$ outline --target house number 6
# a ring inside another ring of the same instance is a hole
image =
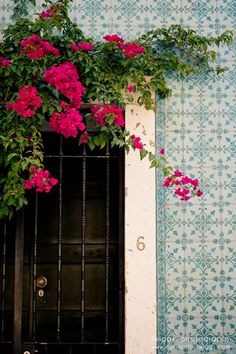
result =
[[[145,237],[142,236],[138,237],[136,242],[136,246],[139,251],[143,251],[145,248],[146,247],[144,241],[143,243],[144,238]]]

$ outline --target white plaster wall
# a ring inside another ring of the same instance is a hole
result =
[[[155,211],[156,206],[155,199],[155,169],[150,169],[148,159],[140,160],[139,155],[139,151],[132,151],[126,156],[125,163],[125,281],[126,285],[125,296],[125,354],[152,354],[156,353],[155,344],[156,346],[156,240]],[[147,111],[137,105],[128,105],[126,111],[126,128],[136,135],[141,137],[143,143],[147,144],[147,148],[154,151],[155,139],[155,113],[152,111]],[[138,239],[145,244],[137,244]]]

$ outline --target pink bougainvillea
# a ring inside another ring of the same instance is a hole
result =
[[[100,105],[96,105],[96,106],[92,108],[92,114],[94,119],[100,126],[104,126],[106,123],[106,117],[109,117],[111,120],[111,124],[113,125],[117,125],[123,128],[125,124],[124,119],[123,112],[122,108],[118,107],[114,104],[110,105],[106,104],[102,107]]]
[[[62,102],[60,106],[62,107],[64,112],[57,112],[53,114],[50,118],[50,125],[53,130],[61,134],[66,138],[70,137],[74,137],[75,138],[78,134],[78,130],[83,132],[85,130],[85,126],[83,122],[83,118],[77,109],[69,107],[65,102]],[[85,139],[86,134],[83,138]]]
[[[104,41],[110,42],[123,43],[124,41],[125,40],[121,37],[115,34],[111,34],[113,35],[105,35],[103,38],[106,40]]]
[[[127,88],[128,92],[133,93],[134,91],[134,86],[133,85],[129,85]]]
[[[80,137],[80,143],[83,144],[87,144],[88,142],[88,132],[86,131],[84,131]]]
[[[54,4],[52,5],[51,6],[40,13],[39,16],[40,19],[53,18],[57,15],[58,9],[58,7]]]
[[[57,66],[53,66],[49,69],[44,71],[44,80],[54,87],[59,91],[66,97],[70,99],[71,106],[75,108],[79,108],[81,103],[81,99],[85,89],[79,80],[79,76],[76,69],[75,64],[71,62],[67,62]]]
[[[106,35],[103,37],[107,42],[116,43],[118,44],[118,46],[123,52],[126,57],[134,58],[137,54],[143,54],[144,52],[144,47],[142,46],[140,46],[135,43],[129,43],[125,44],[123,38],[115,34],[111,34],[113,35]]]
[[[141,138],[139,137],[134,136],[136,135],[131,135],[130,137],[131,139],[133,148],[136,149],[143,150],[143,143],[141,143]]]
[[[138,46],[137,44],[133,43],[123,44],[125,43],[121,43],[119,44],[120,50],[121,48],[123,52],[126,57],[134,58],[137,54],[143,54],[144,52],[144,47],[142,46]]]
[[[74,43],[72,43],[70,47],[70,49],[76,52],[79,50],[78,46]]]
[[[3,58],[5,57],[0,56],[0,64],[4,67],[6,67],[10,64],[11,60],[7,59]]]
[[[41,106],[41,97],[37,95],[37,92],[35,87],[31,86],[24,86],[23,88],[19,90],[19,97],[14,103],[10,103],[6,104],[6,108],[8,109],[12,109],[16,112],[21,116],[25,118],[32,117],[35,113],[37,109]]]
[[[84,42],[80,42],[76,45],[75,43],[71,44],[70,48],[72,48],[70,49],[76,52],[80,50],[86,51],[90,51],[94,49],[94,45],[92,43]]]
[[[160,154],[163,155],[165,154],[165,151],[163,147],[161,150],[160,148]]]
[[[20,54],[26,54],[30,59],[34,60],[42,58],[46,56],[46,54],[51,54],[56,57],[60,56],[59,50],[53,46],[48,42],[41,39],[38,35],[35,34],[25,39],[20,42],[20,46],[22,49],[20,50]]]
[[[184,175],[182,172],[177,169],[173,173],[173,174],[166,177],[162,185],[165,187],[169,188],[173,187],[174,189],[174,194],[178,196],[183,201],[187,201],[194,195],[198,196],[196,197],[200,197],[204,194],[203,193],[199,188],[199,180],[197,179],[193,179],[189,177]]]
[[[32,175],[29,179],[24,182],[24,188],[27,189],[31,189],[35,187],[38,192],[45,192],[49,193],[52,188],[54,186],[55,186],[58,182],[57,178],[51,177],[49,171],[41,169],[37,169],[36,167],[30,167],[29,171]]]

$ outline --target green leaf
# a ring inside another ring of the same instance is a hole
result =
[[[140,151],[140,156],[141,160],[147,156],[148,155],[148,151],[144,149]]]
[[[7,162],[9,162],[12,158],[17,157],[18,157],[18,154],[16,153],[10,153],[7,157]]]

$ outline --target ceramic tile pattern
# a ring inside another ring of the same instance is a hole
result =
[[[169,78],[173,91],[173,96],[167,100],[157,101],[157,150],[164,146],[172,164],[199,178],[205,193],[201,201],[194,200],[188,204],[181,204],[161,187],[162,176],[157,173],[157,194],[158,212],[157,217],[158,315],[158,340],[157,345],[159,354],[198,353],[231,354],[236,353],[236,176],[236,95],[236,41],[228,48],[224,48],[218,53],[217,62],[227,68],[224,74],[217,76],[210,74],[195,75],[185,81],[173,76]],[[202,34],[217,35],[227,28],[236,30],[236,0],[79,0],[71,6],[71,17],[78,22],[87,35],[100,39],[104,34],[111,33],[120,34],[129,39],[157,26],[168,26],[173,23],[179,23],[186,27],[192,27]],[[7,0],[0,0],[0,28],[4,28],[9,23],[12,3]]]

